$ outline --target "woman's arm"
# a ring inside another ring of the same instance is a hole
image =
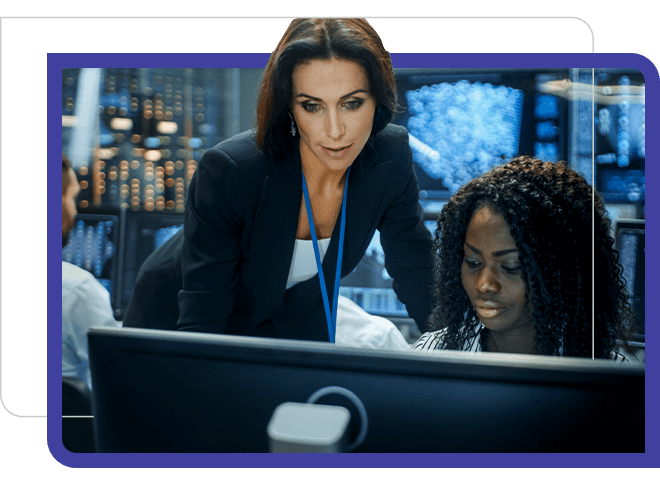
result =
[[[185,217],[182,259],[183,287],[178,296],[180,311],[178,326],[179,330],[222,333],[226,330],[226,321],[234,307],[234,288],[237,282],[241,257],[240,241],[243,224],[243,188],[239,169],[230,157],[219,149],[210,149],[202,158],[189,186]]]
[[[391,201],[378,227],[385,256],[385,267],[394,281],[393,287],[400,301],[405,304],[409,316],[413,318],[422,332],[426,331],[428,318],[431,312],[432,290],[432,237],[424,223],[423,213],[419,201],[419,190],[412,162],[412,153],[408,143],[408,137],[406,132],[397,145],[397,158],[387,185],[392,187]]]

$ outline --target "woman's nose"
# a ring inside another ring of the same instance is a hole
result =
[[[477,280],[476,286],[478,291],[482,293],[486,293],[489,292],[493,293],[497,293],[501,290],[501,286],[498,280],[496,275],[493,271],[486,267],[484,267],[479,274]]]
[[[326,120],[326,133],[330,138],[335,139],[339,139],[344,135],[345,131],[345,127],[342,118],[340,114],[337,110],[331,110],[328,114]]]

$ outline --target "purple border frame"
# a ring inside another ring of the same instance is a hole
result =
[[[318,454],[311,455],[283,454],[77,454],[69,452],[62,446],[60,332],[61,323],[60,250],[60,234],[55,232],[59,224],[59,209],[52,194],[60,183],[59,170],[61,139],[61,71],[66,68],[100,67],[183,68],[264,68],[270,54],[160,54],[140,53],[120,54],[50,53],[47,57],[47,155],[48,169],[47,228],[47,437],[49,449],[54,458],[65,466],[85,468],[118,467],[126,468],[159,467],[204,468],[212,467],[255,468],[398,467],[451,467],[497,467],[536,468],[540,467],[601,468],[647,468],[660,466],[659,429],[653,423],[658,415],[658,402],[649,389],[658,378],[659,367],[650,362],[646,367],[647,378],[645,415],[646,429],[646,452],[638,454]],[[646,138],[658,137],[658,101],[660,81],[656,67],[645,57],[635,54],[443,54],[397,53],[391,55],[394,68],[635,68],[643,74],[646,82],[646,106],[654,111],[646,114]],[[647,163],[657,164],[659,157],[657,145],[648,140],[646,151]],[[651,216],[647,246],[654,247],[658,241],[655,218]],[[652,168],[646,171],[647,186],[657,187],[659,173]],[[646,210],[652,214],[658,214],[658,199],[647,195]],[[654,258],[647,262],[647,275],[657,276],[660,265]],[[650,334],[646,347],[656,353],[656,338]],[[651,304],[659,296],[647,288]],[[625,439],[625,431],[618,438]]]

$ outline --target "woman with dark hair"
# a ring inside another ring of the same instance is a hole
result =
[[[257,121],[256,140],[260,149],[274,158],[284,158],[293,152],[299,142],[290,133],[291,101],[294,69],[303,63],[328,60],[351,61],[361,66],[369,83],[369,92],[376,102],[371,138],[382,131],[398,110],[398,104],[395,79],[389,54],[384,48],[378,35],[365,19],[298,19],[293,21],[272,55],[264,71],[257,106]]]
[[[505,165],[494,169],[466,184],[449,200],[440,215],[434,241],[434,287],[435,303],[430,322],[432,332],[424,334],[413,346],[413,350],[446,349],[625,359],[617,350],[617,341],[622,342],[624,348],[633,328],[633,317],[613,240],[609,234],[610,223],[601,200],[581,175],[562,163],[550,163],[527,157],[519,157]]]
[[[394,280],[395,291],[419,326],[424,327],[431,311],[431,236],[424,226],[406,129],[389,123],[398,107],[391,60],[374,29],[363,19],[294,19],[267,63],[258,97],[256,130],[242,133],[205,152],[188,189],[182,258],[183,287],[178,296],[180,311],[178,326],[181,330],[334,341],[339,280],[357,267],[377,228],[386,257],[386,268]]]

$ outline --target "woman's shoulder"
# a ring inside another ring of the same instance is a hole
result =
[[[408,132],[404,127],[394,124],[388,124],[383,130],[374,136],[365,149],[373,151],[372,158],[376,158],[376,163],[387,164],[393,164],[398,167],[391,170],[394,174],[400,176],[389,185],[393,187],[406,185],[407,181],[401,176],[406,176],[412,174],[411,149],[408,140]]]
[[[447,333],[447,328],[439,330],[425,333],[411,346],[411,350],[431,350],[440,349],[442,344],[443,338]],[[481,352],[480,332],[479,330],[475,331],[470,330],[464,342],[463,347],[458,350],[470,352]],[[464,326],[462,333],[467,331]]]
[[[431,332],[427,332],[421,335],[417,341],[410,347],[410,350],[421,350],[421,351],[438,349],[439,344],[442,338],[446,331],[446,329]]]
[[[212,148],[206,151],[205,155],[208,159],[209,156],[225,156],[239,166],[248,163],[256,161],[263,161],[266,157],[259,150],[256,144],[254,129],[250,129],[226,139],[216,145]]]
[[[409,135],[407,129],[402,126],[390,123],[380,132],[374,136],[374,146],[382,148],[399,148],[403,146],[408,146]]]
[[[619,363],[630,364],[631,360],[620,352],[613,350],[614,351],[610,351],[610,354],[609,359],[615,362]]]
[[[259,150],[255,141],[255,130],[249,130],[231,137],[205,151],[197,167],[199,172],[197,181],[206,183],[216,189],[218,183],[230,190],[234,190],[237,182],[248,185],[260,184],[268,173],[272,171],[273,166],[268,157]]]

